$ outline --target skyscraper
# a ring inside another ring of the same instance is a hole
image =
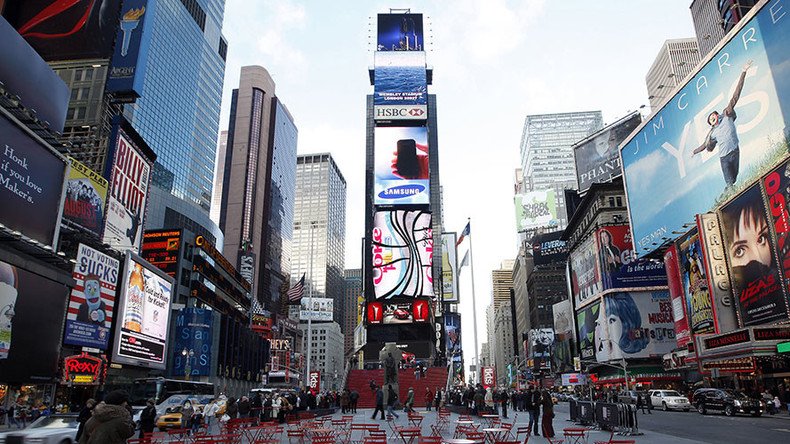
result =
[[[222,189],[225,167],[225,159],[228,135],[228,131],[221,131],[220,134],[216,159],[216,164],[213,185],[213,192],[211,206],[210,216],[212,220],[219,225],[222,202]]]
[[[656,111],[665,98],[669,97],[674,87],[680,84],[688,74],[692,72],[700,60],[700,53],[698,43],[695,38],[666,40],[659,51],[654,62],[646,75],[646,84],[651,110]]]
[[[501,261],[500,269],[492,270],[492,300],[495,310],[501,305],[510,301],[510,292],[513,288],[513,270],[515,263],[513,259]]]
[[[727,32],[734,27],[757,2],[756,0],[693,0],[690,9],[696,33],[696,37],[702,59],[724,38]]]
[[[358,301],[363,295],[362,282],[362,269],[346,269],[344,274],[345,278],[343,305],[343,322],[341,326],[344,337],[344,356],[348,356],[352,349],[354,344],[354,331],[357,325]]]

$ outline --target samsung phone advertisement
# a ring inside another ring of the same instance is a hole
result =
[[[374,200],[375,205],[429,204],[429,162],[428,131],[427,127],[376,127],[374,131],[375,149]]]
[[[64,339],[64,344],[97,348],[101,350],[107,349],[113,318],[113,312],[119,275],[119,261],[88,246],[79,243],[76,261],[72,275],[77,284],[72,290],[69,302]]]
[[[173,279],[138,256],[127,252],[124,270],[124,276],[119,297],[118,321],[122,323],[117,326],[115,342],[113,349],[113,362],[125,363],[145,367],[162,369],[166,367],[165,357],[166,353],[171,300],[173,295]]]
[[[372,271],[376,299],[402,296],[417,297],[422,296],[433,297],[432,261],[433,243],[431,220],[431,213],[420,211],[380,211],[375,213],[372,240],[373,258]]]
[[[790,116],[790,78],[785,67],[790,61],[790,15],[782,2],[762,2],[763,6],[706,65],[702,67],[645,125],[626,142],[621,151],[629,207],[637,255],[642,257],[673,237],[673,232],[684,231],[684,225],[693,222],[695,215],[713,210],[773,168],[787,152],[787,123]]]

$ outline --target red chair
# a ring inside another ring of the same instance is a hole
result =
[[[289,444],[293,444],[295,439],[297,444],[304,444],[305,440],[305,434],[303,430],[292,429],[287,431],[287,436]]]
[[[385,436],[385,438],[375,437],[368,436],[363,439],[363,444],[387,444],[387,440]]]
[[[421,436],[418,440],[418,444],[441,444],[442,440],[442,436]]]

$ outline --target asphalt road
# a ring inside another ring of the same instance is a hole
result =
[[[639,429],[645,435],[636,437],[637,443],[670,443],[687,442],[716,444],[783,443],[790,443],[790,416],[785,410],[781,415],[773,416],[767,414],[760,417],[743,416],[729,417],[719,414],[701,415],[695,411],[685,412],[666,412],[653,410],[652,414],[638,414]],[[556,408],[555,429],[560,430],[568,424],[569,412],[567,403],[560,403]]]

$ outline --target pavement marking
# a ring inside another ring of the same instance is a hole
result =
[[[776,428],[772,429],[772,430],[784,432],[790,433],[790,429],[779,428]]]

